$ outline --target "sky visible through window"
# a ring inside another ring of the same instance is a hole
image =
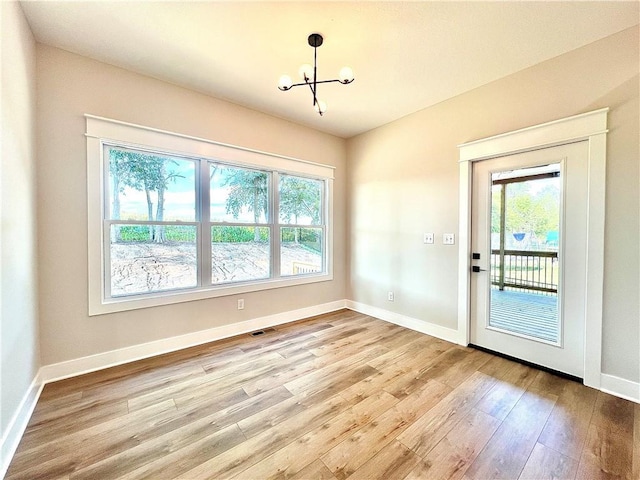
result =
[[[195,166],[193,161],[181,159],[167,159],[166,166],[167,174],[173,176],[164,194],[165,206],[164,221],[195,221]],[[120,219],[137,220],[147,220],[148,210],[147,200],[145,191],[136,189],[130,186],[121,187],[120,199],[121,203],[120,212]],[[227,216],[227,200],[231,187],[224,184],[224,175],[215,175],[211,183],[210,200],[210,215],[212,221],[234,221]],[[243,222],[253,222],[253,214],[243,207],[237,220]],[[154,210],[158,203],[158,195],[156,191],[149,191]],[[113,178],[110,177],[110,189],[113,193]]]

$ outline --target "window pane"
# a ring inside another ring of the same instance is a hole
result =
[[[493,182],[503,182],[493,185],[491,234],[492,241],[491,279],[492,283],[489,322],[491,327],[531,338],[556,343],[560,342],[561,322],[558,307],[559,264],[558,253],[561,187],[560,167],[557,163],[541,167],[535,167],[512,171],[492,173]]]
[[[322,272],[323,268],[322,235],[322,228],[301,228],[283,227],[281,230],[281,275],[285,276],[305,274]]]
[[[210,217],[212,222],[257,223],[266,223],[268,215],[268,185],[270,176],[267,172],[226,166],[217,164],[210,164]]]
[[[211,228],[212,244],[212,284],[218,284],[270,278],[270,260],[269,227],[247,227],[215,226]]]
[[[111,258],[111,297],[194,287],[197,286],[197,259],[196,242],[197,230],[195,226],[161,225],[121,225],[111,225],[110,260]]]
[[[108,149],[109,167],[109,193],[110,200],[109,211],[110,219],[154,221],[195,221],[196,216],[195,185],[195,161],[147,153],[133,150],[112,147]]]
[[[308,225],[320,225],[322,217],[321,206],[322,190],[323,182],[318,180],[286,175],[281,175],[279,185],[279,196],[280,200],[279,209],[280,223],[285,224]]]

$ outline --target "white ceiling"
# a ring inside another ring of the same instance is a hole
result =
[[[37,1],[24,1],[22,5],[37,41],[195,90],[346,138],[376,127],[459,94],[610,35],[639,23],[639,2],[479,2],[263,2]],[[349,85],[330,84],[318,86],[319,97],[327,102],[328,110],[322,118],[313,110],[310,91],[300,86],[284,93],[276,88],[279,77],[286,72],[295,79],[301,63],[313,63],[313,49],[307,45],[307,36],[314,31],[324,34],[324,45],[318,49],[318,74],[322,79],[335,78],[343,65],[352,66],[357,80]]]

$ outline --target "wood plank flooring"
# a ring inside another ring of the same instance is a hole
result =
[[[46,385],[7,475],[7,479],[252,479],[448,479],[471,480],[504,479],[640,479],[640,406],[528,367],[482,352],[450,344],[361,314],[345,310],[274,328],[257,337],[245,335]]]

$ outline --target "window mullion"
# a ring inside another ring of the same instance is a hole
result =
[[[103,272],[102,281],[103,279],[102,291],[105,299],[111,299],[111,225],[112,221],[104,220],[103,223]]]
[[[102,255],[103,259],[102,264],[102,279],[101,292],[104,299],[111,299],[111,257],[110,253],[111,249],[111,222],[109,221],[110,213],[110,201],[109,176],[110,160],[108,147],[101,142],[102,192],[101,190],[102,204]]]
[[[270,208],[271,243],[271,269],[273,278],[280,278],[281,274],[281,261],[280,257],[281,251],[280,245],[281,239],[279,224],[279,173],[274,171],[271,175]]]
[[[333,242],[331,238],[333,234],[332,228],[333,224],[333,183],[331,179],[326,179],[323,181],[322,212],[323,240],[323,271],[332,274],[333,272]]]
[[[198,250],[198,278],[200,286],[208,286],[212,284],[211,245],[210,201],[210,162],[204,160],[200,160],[199,165],[196,191],[198,208],[197,217],[199,221],[198,231],[199,235]]]

